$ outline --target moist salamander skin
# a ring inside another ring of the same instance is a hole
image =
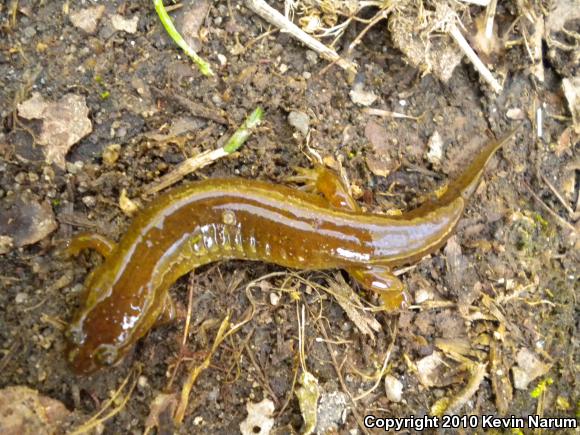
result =
[[[513,136],[515,130],[498,140],[490,142],[455,181],[450,184],[442,196],[400,216],[392,217],[361,212],[336,174],[322,167],[300,170],[302,175],[297,177],[319,193],[309,193],[281,185],[246,179],[213,179],[182,185],[158,196],[136,216],[120,241],[116,243],[96,234],[80,234],[68,243],[68,251],[73,255],[86,248],[95,249],[104,256],[104,262],[89,274],[85,283],[85,298],[69,327],[67,357],[73,370],[79,374],[92,372],[101,367],[116,364],[156,323],[171,318],[173,306],[167,290],[179,277],[207,263],[231,259],[262,261],[298,269],[319,269],[342,268],[366,288],[379,293],[386,309],[398,309],[404,302],[403,284],[392,274],[393,268],[415,262],[442,246],[453,232],[469,198],[477,188],[485,166],[495,151]]]

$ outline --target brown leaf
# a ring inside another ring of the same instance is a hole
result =
[[[81,139],[92,131],[92,124],[88,116],[89,110],[83,97],[73,94],[67,94],[57,102],[47,102],[39,93],[34,93],[30,99],[18,105],[18,114],[25,119],[39,119],[43,121],[41,133],[37,139],[40,144],[45,146],[45,157],[47,164],[56,163],[60,168],[65,169],[65,157],[69,149]]]

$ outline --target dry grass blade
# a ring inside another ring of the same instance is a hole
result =
[[[462,408],[473,396],[478,390],[484,378],[487,373],[485,364],[474,364],[471,370],[471,376],[466,386],[454,397],[450,400],[445,411],[446,414],[454,414]]]
[[[233,325],[230,324],[230,316],[229,312],[221,323],[212,347],[208,354],[201,364],[193,368],[189,374],[182,388],[179,404],[174,415],[174,423],[179,426],[183,421],[189,400],[190,393],[199,375],[209,367],[213,356],[223,341],[229,336],[235,333],[245,324],[250,321],[254,313],[253,309],[240,323]]]
[[[362,306],[359,298],[347,284],[341,274],[337,273],[335,276],[336,281],[330,279],[328,283],[330,287],[331,293],[335,298],[337,302],[345,312],[349,318],[359,330],[362,334],[370,336],[372,340],[375,340],[375,332],[381,331],[381,325],[370,313],[357,309],[357,306]]]
[[[368,390],[362,393],[358,396],[351,399],[355,402],[364,398],[370,394],[378,388],[388,369],[388,363],[393,350],[397,335],[398,327],[393,334],[392,340],[386,352],[384,360],[380,371],[376,378],[375,384]]]
[[[111,397],[96,414],[76,429],[67,435],[78,435],[88,433],[120,412],[126,405],[131,396],[134,389],[137,383],[140,372],[138,369],[135,373],[134,380],[124,397],[122,398],[120,403],[103,416],[101,417],[121,395],[127,384],[133,372],[130,372],[128,376],[124,380],[121,385]]]
[[[308,435],[314,432],[317,422],[317,417],[318,401],[320,397],[320,390],[317,378],[307,370],[305,348],[305,306],[303,305],[300,313],[297,304],[296,308],[298,325],[299,345],[299,354],[302,371],[299,381],[301,385],[295,392],[298,399],[301,412],[304,422],[303,434]]]
[[[263,0],[246,0],[246,6],[269,23],[279,28],[280,30],[288,33],[329,61],[337,64],[342,68],[352,73],[356,73],[356,66],[351,62],[340,57],[336,52],[308,34],[291,22],[283,15],[271,7]]]
[[[145,194],[150,194],[158,192],[174,184],[179,181],[187,175],[210,164],[215,161],[233,153],[246,141],[256,127],[261,123],[263,116],[263,110],[258,107],[249,116],[240,127],[234,133],[224,146],[217,149],[205,151],[180,163],[176,168],[145,188]]]
[[[524,184],[527,189],[532,196],[544,210],[545,210],[555,219],[556,223],[565,229],[569,230],[573,235],[577,235],[577,231],[575,227],[560,216],[547,205],[544,202],[532,189],[525,181]]]
[[[228,314],[223,320],[217,333],[212,348],[202,363],[194,368],[189,374],[182,388],[179,404],[174,416],[174,423],[179,426],[183,421],[186,409],[189,402],[189,397],[194,384],[200,374],[208,368],[214,353],[225,338],[227,334],[226,331],[230,324],[229,320],[231,316]]]
[[[503,88],[484,64],[463,36],[456,24],[452,23],[449,28],[449,34],[455,41],[459,47],[472,63],[476,70],[480,73],[482,77],[492,88],[497,93],[501,93]]]

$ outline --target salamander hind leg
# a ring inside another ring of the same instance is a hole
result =
[[[311,191],[316,191],[323,195],[330,205],[336,208],[345,210],[358,211],[359,207],[350,194],[348,189],[344,184],[340,177],[333,171],[321,165],[316,165],[313,169],[303,168],[294,168],[297,173],[296,176],[287,177],[286,181],[304,184],[306,190]]]
[[[68,241],[64,251],[66,255],[75,256],[84,250],[89,249],[95,250],[105,258],[109,256],[116,249],[116,243],[109,239],[101,235],[94,233],[80,233]]]
[[[367,269],[357,268],[348,269],[349,275],[367,289],[374,292],[378,293],[385,309],[389,311],[393,311],[404,307],[407,303],[407,299],[404,290],[404,285],[389,269],[377,266],[373,266]]]

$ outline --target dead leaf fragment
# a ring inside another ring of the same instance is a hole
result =
[[[389,400],[393,402],[400,402],[402,399],[403,386],[402,382],[398,379],[391,375],[386,375],[384,381],[386,395]]]
[[[304,422],[304,426],[302,432],[305,435],[309,435],[313,433],[317,424],[317,415],[318,403],[320,396],[320,389],[318,379],[308,371],[303,371],[299,381],[301,386],[295,390]]]
[[[94,34],[97,28],[98,23],[102,16],[105,10],[105,5],[96,5],[98,6],[91,7],[74,12],[69,15],[70,20],[73,25],[89,34]]]
[[[329,280],[328,283],[332,294],[350,319],[361,333],[375,339],[375,332],[381,331],[381,325],[372,314],[359,308],[362,306],[359,296],[348,286],[341,274],[337,273],[334,280]]]
[[[130,199],[127,195],[126,189],[122,189],[119,199],[119,206],[123,212],[128,216],[132,216],[138,211],[139,207],[135,202]]]
[[[562,87],[566,98],[568,103],[569,109],[572,115],[574,125],[574,129],[576,134],[580,134],[580,77],[575,77],[571,79],[566,78],[562,80]]]
[[[127,19],[121,15],[117,14],[113,14],[111,17],[111,22],[114,29],[118,31],[123,31],[127,33],[132,34],[136,33],[139,17],[136,15],[129,19]]]
[[[391,160],[386,158],[380,159],[374,158],[367,156],[365,160],[368,168],[374,175],[382,177],[387,177],[397,166],[397,164]]]
[[[69,412],[62,403],[54,399],[41,395],[35,390],[21,386],[11,386],[0,390],[0,433],[7,435],[32,434],[48,434],[61,432],[60,426],[65,418],[69,415]]]
[[[0,235],[0,255],[5,254],[11,251],[13,247],[13,241],[12,237]]]
[[[516,389],[523,390],[527,389],[530,382],[539,377],[547,373],[551,365],[543,363],[533,352],[526,348],[521,348],[516,357],[517,362],[517,366],[512,367],[512,370],[514,382],[514,386]]]
[[[154,427],[158,429],[158,433],[171,433],[173,428],[172,425],[172,416],[178,403],[178,398],[176,393],[169,394],[159,393],[150,404],[150,411],[145,422],[146,429],[149,430]]]
[[[494,393],[496,406],[500,415],[507,415],[510,408],[513,397],[513,389],[509,375],[509,371],[504,360],[500,343],[495,339],[491,341],[489,354],[490,368],[490,376],[492,385],[492,389]]]
[[[369,91],[365,91],[362,83],[357,83],[349,93],[352,101],[356,104],[367,107],[370,106],[377,100],[378,96],[373,93]]]
[[[197,52],[201,49],[201,39],[199,33],[201,27],[207,16],[210,5],[208,0],[198,0],[187,6],[189,7],[176,21],[176,25],[185,41]]]
[[[66,95],[56,102],[48,102],[38,93],[34,93],[30,99],[18,105],[18,115],[26,119],[39,119],[43,121],[41,133],[37,139],[40,144],[45,146],[45,159],[48,164],[56,163],[60,168],[65,169],[65,156],[72,146],[92,131],[92,124],[88,116],[89,110],[83,97],[73,94]]]
[[[463,54],[451,40],[448,36],[443,36],[439,38],[433,38],[426,34],[427,29],[417,29],[416,24],[418,17],[414,16],[420,8],[410,8],[403,14],[392,14],[389,20],[390,33],[394,44],[406,57],[410,64],[419,69],[425,73],[432,73],[439,79],[444,82],[449,81],[455,68],[462,60]]]
[[[416,362],[417,372],[418,377],[420,382],[426,387],[430,387],[434,386],[438,384],[439,372],[440,367],[443,363],[442,355],[440,352],[434,351],[431,355],[427,356]]]
[[[427,160],[431,163],[435,165],[440,164],[443,156],[443,141],[440,134],[436,130],[428,141],[428,147]]]
[[[45,201],[41,203],[31,199],[19,199],[12,201],[5,201],[0,208],[0,234],[1,236],[10,238],[13,244],[18,247],[33,244],[45,238],[57,228],[57,224],[55,220],[53,212],[49,202]]]
[[[274,424],[274,420],[272,417],[275,407],[273,402],[269,399],[265,399],[258,403],[252,403],[250,402],[246,404],[248,415],[245,420],[240,423],[240,430],[243,435],[253,435],[257,434],[262,435],[268,435]]]

